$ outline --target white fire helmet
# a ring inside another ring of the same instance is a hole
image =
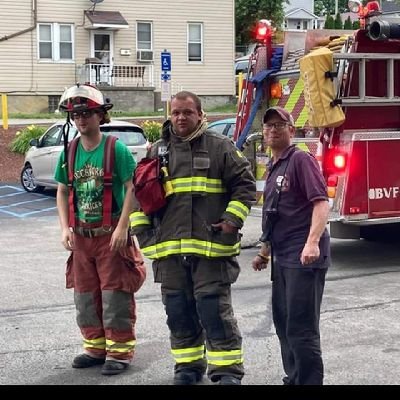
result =
[[[77,84],[65,90],[61,98],[59,103],[59,107],[60,111],[70,112],[87,110],[94,109],[101,109],[106,112],[112,108],[113,106],[109,99],[105,99],[101,91],[93,86],[86,84],[80,85],[78,82]]]

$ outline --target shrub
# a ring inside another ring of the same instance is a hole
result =
[[[162,123],[158,123],[160,122],[146,120],[141,125],[149,142],[153,143],[157,141],[161,137],[161,133]]]
[[[350,16],[348,16],[344,23],[344,29],[347,30],[351,30],[353,29],[352,24],[352,20],[351,22]]]
[[[18,153],[23,155],[27,152],[30,147],[29,143],[32,139],[36,139],[40,138],[47,128],[31,125],[21,130],[16,132],[16,136],[11,142],[9,147],[12,152]]]

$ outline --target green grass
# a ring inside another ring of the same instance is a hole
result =
[[[237,105],[235,104],[226,104],[226,105],[215,107],[211,109],[206,109],[206,112],[221,113],[231,113],[235,114],[237,111]]]

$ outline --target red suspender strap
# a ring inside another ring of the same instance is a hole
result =
[[[114,164],[115,154],[115,143],[117,139],[116,137],[111,135],[107,135],[106,140],[104,152],[104,159],[103,163],[104,167],[104,181],[103,204],[103,227],[110,227],[111,229],[112,223],[112,176]]]
[[[74,171],[75,157],[79,141],[79,137],[74,139],[73,139],[69,145],[68,154],[68,193],[69,215],[69,227],[74,228],[76,224],[75,212],[74,201],[74,190],[73,185]]]

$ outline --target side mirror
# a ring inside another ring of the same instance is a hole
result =
[[[39,140],[37,139],[31,139],[29,143],[29,144],[32,148],[33,146],[35,147],[39,147]]]

